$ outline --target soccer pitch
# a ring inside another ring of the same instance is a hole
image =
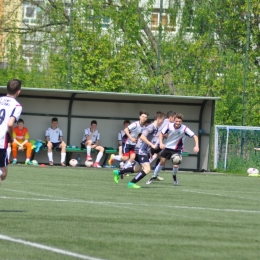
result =
[[[219,174],[178,173],[179,186],[173,186],[171,172],[163,172],[159,175],[166,179],[162,182],[156,182],[149,185],[144,184],[148,177],[140,181],[141,189],[127,189],[126,184],[133,176],[120,179],[118,186],[114,183],[111,169],[100,169],[48,167],[42,168],[35,166],[9,166],[9,174],[0,187],[0,259],[87,259],[91,260],[108,259],[114,260],[131,259],[215,259],[259,259],[260,253],[260,225],[258,221],[260,217],[260,178]]]

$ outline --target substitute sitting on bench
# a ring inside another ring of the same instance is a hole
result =
[[[52,166],[53,166],[53,154],[52,149],[61,149],[61,166],[66,167],[65,161],[66,155],[66,144],[63,140],[63,136],[62,131],[59,127],[58,129],[58,118],[52,118],[52,126],[47,129],[45,134],[47,147],[48,147],[48,151],[49,165]]]
[[[32,164],[30,160],[32,149],[32,145],[29,141],[28,143],[29,135],[28,128],[24,127],[24,120],[20,118],[17,122],[17,126],[13,129],[13,135],[12,152],[13,160],[12,164],[16,164],[17,162],[17,150],[20,151],[24,151],[26,148],[26,159],[25,164],[30,165]]]

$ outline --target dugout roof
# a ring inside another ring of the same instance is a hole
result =
[[[182,169],[190,169],[197,170],[201,168],[208,169],[209,146],[211,146],[211,134],[213,130],[214,121],[215,101],[221,99],[217,97],[206,97],[184,96],[143,94],[103,92],[75,90],[57,89],[27,88],[22,88],[21,95],[17,98],[23,107],[22,117],[25,121],[30,131],[31,138],[36,139],[43,139],[45,129],[50,125],[50,119],[53,117],[59,117],[59,126],[63,131],[65,141],[70,145],[77,144],[81,141],[84,129],[89,127],[90,121],[94,119],[98,120],[98,128],[101,134],[101,145],[111,147],[117,147],[117,134],[122,128],[122,121],[126,119],[133,121],[138,119],[138,114],[140,110],[144,110],[150,113],[149,119],[153,119],[153,114],[157,111],[161,111],[165,112],[172,110],[184,114],[184,123],[188,126],[199,136],[201,151],[198,155],[193,154],[193,142],[186,140],[190,155],[192,159],[189,158],[189,163]],[[6,95],[6,86],[0,86],[0,95]],[[41,137],[35,135],[41,132]]]

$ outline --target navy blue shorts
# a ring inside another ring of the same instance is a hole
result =
[[[145,163],[150,163],[149,160],[149,159],[148,155],[142,155],[136,154],[135,161],[139,163],[141,165]]]
[[[6,149],[0,149],[0,168],[6,167],[8,164],[8,158],[7,154]]]

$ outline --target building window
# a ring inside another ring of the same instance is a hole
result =
[[[162,13],[162,28],[169,31],[175,31],[176,29],[176,19],[171,18],[171,16],[170,14]],[[156,8],[152,14],[151,21],[151,29],[153,30],[157,30],[159,29],[160,15],[160,10]]]

